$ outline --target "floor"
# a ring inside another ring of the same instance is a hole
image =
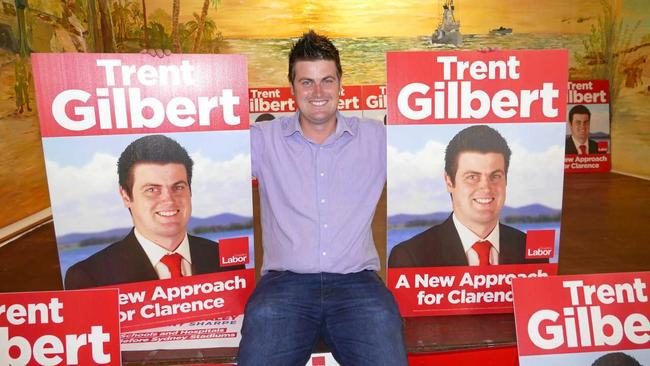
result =
[[[644,231],[650,224],[650,181],[612,173],[597,174],[574,174],[565,176],[564,204],[562,219],[559,274],[574,274],[643,271],[650,271],[650,237]],[[484,345],[511,345],[515,343],[514,322],[511,314],[463,318],[455,317],[411,318],[406,320],[406,338],[409,352],[426,352],[473,347]],[[0,248],[0,292],[47,290],[59,290],[62,286],[52,223],[48,223],[25,235],[19,239]],[[378,210],[379,215],[385,207],[385,194]],[[385,250],[379,253],[385,257]]]

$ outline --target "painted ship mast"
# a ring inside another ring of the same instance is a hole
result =
[[[462,35],[460,32],[460,21],[456,20],[454,15],[455,7],[453,0],[444,0],[442,6],[443,10],[441,20],[431,37],[431,42],[439,44],[449,44],[458,45],[462,44]]]

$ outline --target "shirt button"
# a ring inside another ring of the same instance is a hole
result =
[[[326,252],[322,252],[322,255],[325,256],[326,256]]]
[[[323,226],[324,228],[328,228],[328,224],[324,224]]]
[[[320,201],[321,203],[325,203],[327,201],[325,199],[321,199]]]
[[[320,175],[322,177],[326,174],[323,172],[321,172]]]

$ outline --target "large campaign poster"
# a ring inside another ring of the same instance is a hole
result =
[[[561,276],[549,278],[521,279],[513,280],[514,304],[519,360],[520,366],[608,366],[612,365],[637,366],[650,365],[650,305],[648,297],[649,272]]]
[[[388,130],[387,225],[388,287],[393,291],[403,316],[421,316],[512,312],[511,280],[518,277],[543,277],[555,274],[557,270],[562,199],[567,72],[568,55],[565,50],[547,51],[433,52],[392,52],[387,54]]]
[[[120,323],[124,333],[206,320],[221,321],[216,317],[238,317],[254,286],[251,180],[247,76],[245,58],[237,55],[173,55],[161,59],[141,54],[37,54],[32,57],[46,168],[61,269],[66,289],[94,287],[116,287],[120,289]],[[229,335],[217,334],[213,338],[238,338],[237,333],[215,325]],[[164,337],[158,337],[151,348],[159,348]],[[179,253],[169,263],[167,254]],[[200,327],[196,334],[211,334]]]
[[[610,100],[609,80],[573,80],[568,83],[567,129],[565,147],[565,171],[569,173],[592,172],[608,172],[611,168]]]
[[[74,291],[53,291],[10,293],[0,293],[0,365],[14,366],[35,365],[107,365],[116,366],[121,365],[118,310],[118,292],[114,289],[87,289]]]

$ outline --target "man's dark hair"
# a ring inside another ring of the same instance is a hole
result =
[[[177,163],[185,165],[188,183],[191,187],[192,172],[193,162],[186,150],[179,143],[172,139],[163,135],[149,135],[140,138],[130,143],[125,149],[120,156],[117,163],[118,171],[119,183],[123,190],[127,192],[129,198],[132,198],[132,191],[134,182],[133,171],[134,166],[140,163],[147,163],[160,164]]]
[[[591,113],[589,109],[586,106],[582,105],[576,105],[570,109],[568,120],[571,124],[573,120],[573,116],[576,114],[586,114],[590,117],[591,117]]]
[[[454,185],[455,183],[455,176],[458,169],[458,161],[459,157],[462,152],[495,153],[499,153],[503,155],[505,164],[505,172],[507,176],[511,152],[505,139],[494,129],[485,125],[475,125],[462,130],[453,137],[446,148],[445,159],[445,171]]]
[[[642,366],[635,358],[622,352],[616,352],[612,353],[609,353],[602,356],[595,360],[592,366]]]
[[[337,70],[337,75],[340,80],[342,73],[342,69],[339,56],[339,52],[330,39],[325,36],[320,35],[311,30],[304,34],[293,46],[290,52],[289,57],[288,80],[293,83],[295,76],[295,64],[300,61],[330,60],[335,62]]]

